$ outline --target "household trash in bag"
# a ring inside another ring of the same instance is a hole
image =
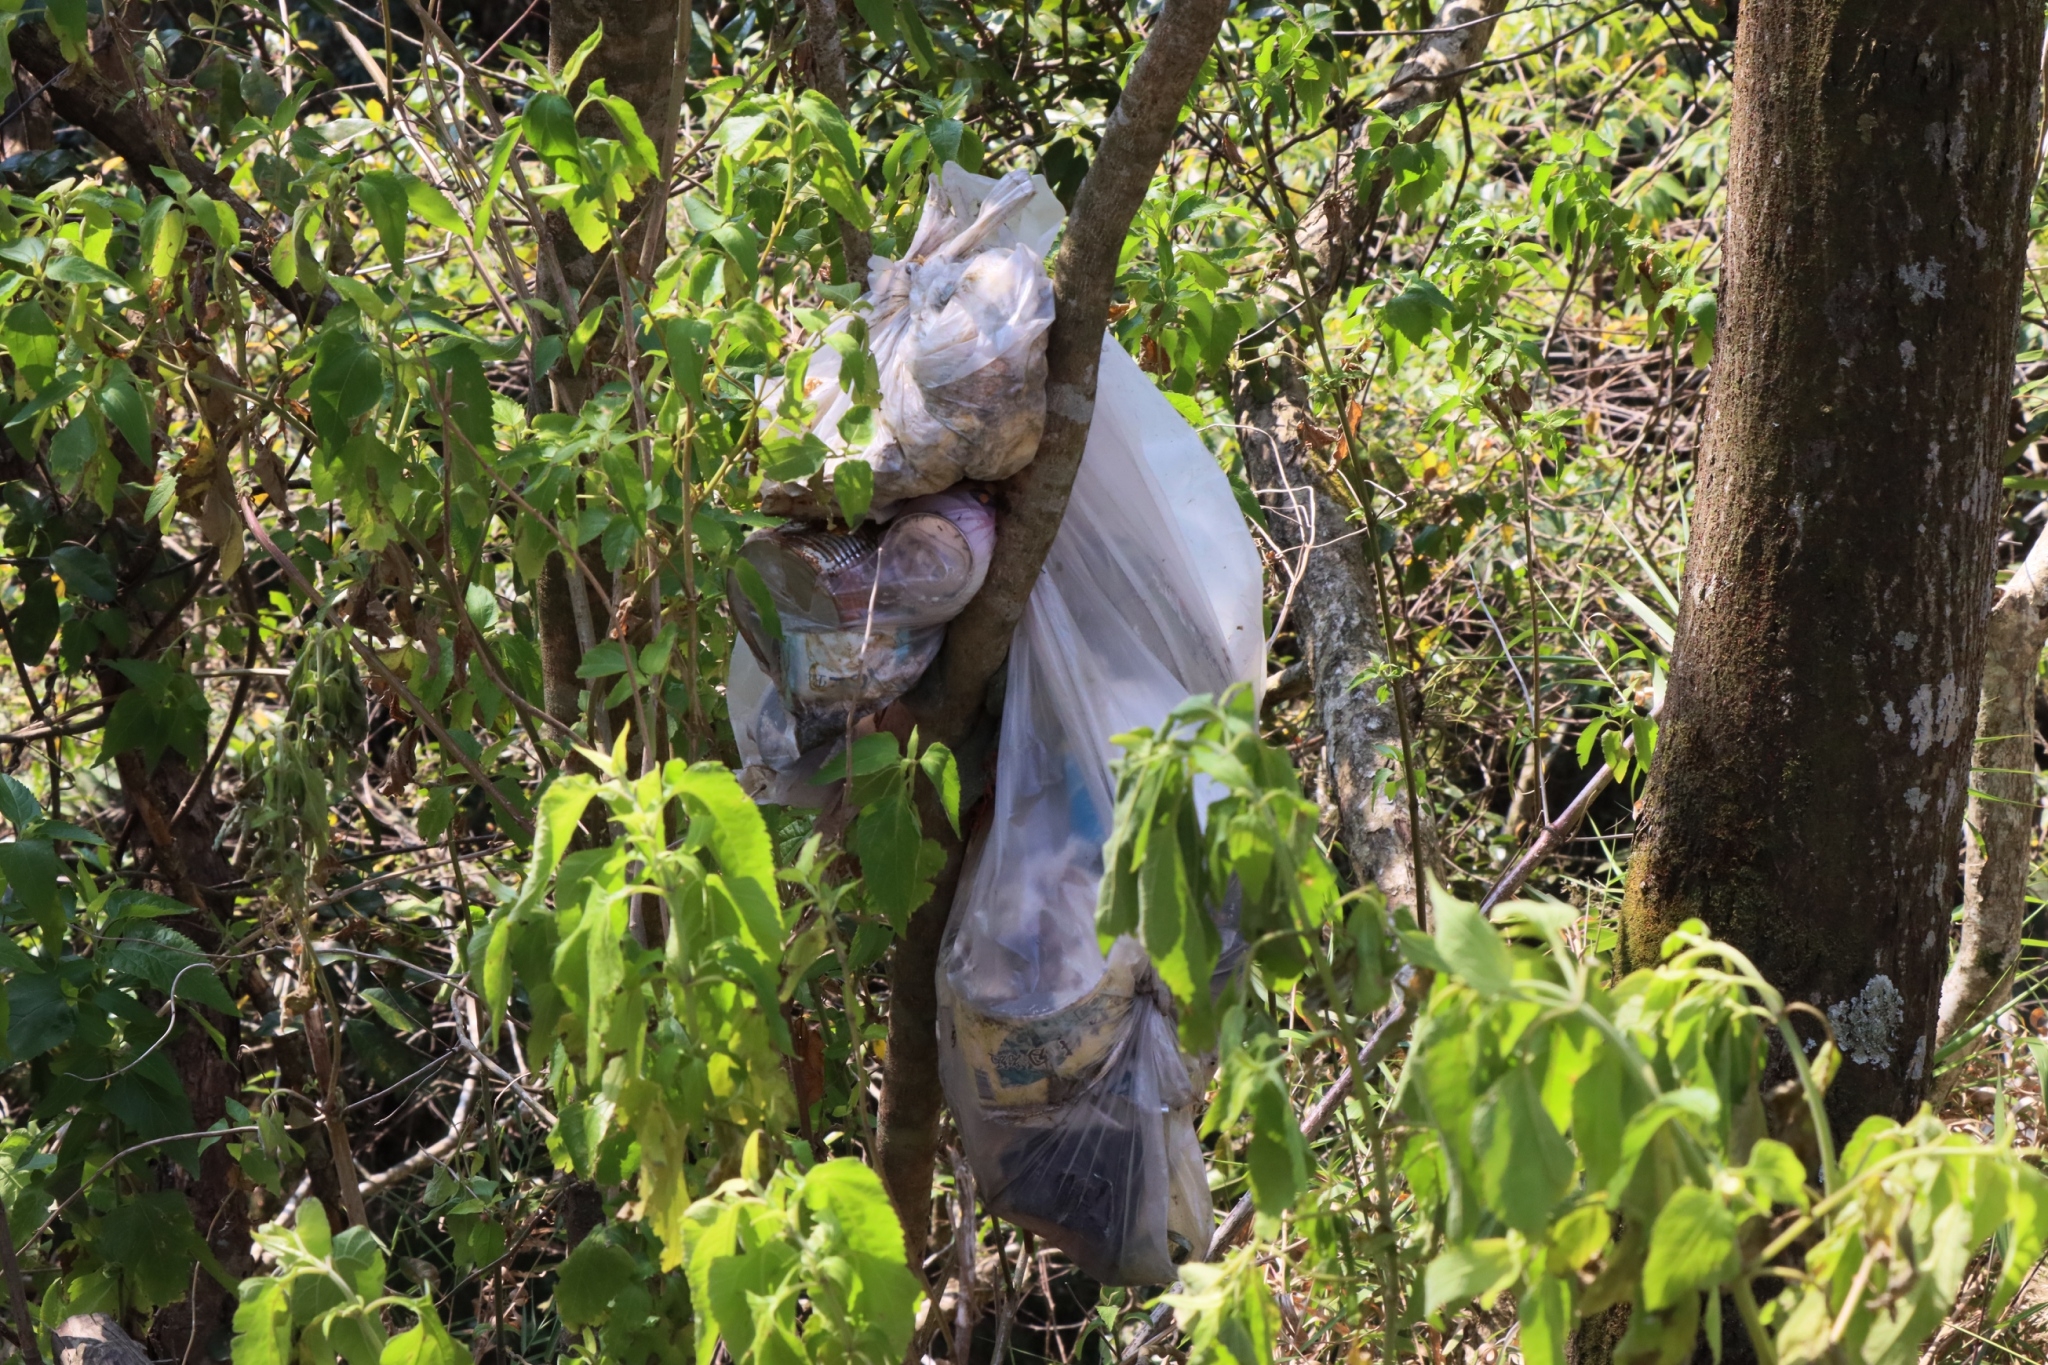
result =
[[[1137,941],[1121,938],[1104,954],[1094,926],[1104,847],[1113,823],[1112,736],[1158,723],[1186,697],[1264,681],[1260,560],[1224,474],[1195,432],[1118,345],[1105,342],[1092,426],[1065,518],[1022,619],[1009,657],[992,820],[970,846],[938,973],[942,1080],[988,1207],[1062,1249],[1088,1274],[1108,1284],[1169,1284],[1180,1261],[1205,1256],[1214,1221],[1195,1120],[1212,1063],[1180,1052],[1171,998]],[[1230,905],[1217,918],[1241,956]]]
[[[965,479],[992,481],[1012,476],[1032,459],[1043,431],[1046,333],[1054,316],[1052,284],[1042,264],[1064,214],[1044,179],[1018,170],[993,181],[948,162],[931,184],[919,226],[902,260],[871,258],[867,342],[877,364],[881,401],[866,448],[849,452],[839,427],[854,401],[839,385],[842,357],[829,346],[818,347],[805,374],[806,393],[816,404],[812,427],[831,452],[822,471],[805,482],[763,481],[760,505],[772,514],[823,520],[833,502],[830,490],[834,469],[848,459],[862,459],[874,469],[873,503],[885,518],[891,504],[948,488]]]
[[[773,708],[757,697],[747,728],[755,750],[771,767],[793,763],[804,751],[844,736],[849,724],[880,711],[915,684],[943,642],[944,626],[970,602],[985,578],[995,537],[993,514],[972,491],[957,489],[905,502],[886,527],[867,522],[847,533],[798,524],[753,533],[743,544],[737,558],[753,569],[775,616],[767,618],[737,565],[728,574],[728,600],[747,649],[776,694]],[[742,711],[733,707],[736,731],[741,728]]]

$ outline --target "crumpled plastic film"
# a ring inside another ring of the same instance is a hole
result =
[[[749,593],[737,567],[729,574],[728,599],[746,649],[735,648],[728,679],[728,700],[746,764],[785,774],[801,766],[804,754],[827,748],[852,726],[880,711],[915,683],[942,644],[946,624],[970,602],[985,578],[994,544],[994,518],[979,496],[963,488],[905,502],[887,527],[868,523],[847,533],[796,524],[753,533],[742,546],[738,558],[752,570],[775,611],[771,621]]]
[[[947,162],[932,180],[918,229],[901,261],[877,256],[869,260],[868,346],[877,363],[881,402],[867,447],[850,452],[838,428],[854,402],[840,386],[843,359],[829,344],[816,348],[805,375],[806,394],[816,405],[811,427],[831,452],[822,473],[802,483],[763,482],[761,507],[772,514],[822,518],[832,505],[828,492],[836,468],[847,459],[862,459],[873,468],[875,514],[886,518],[897,502],[949,488],[962,480],[1006,479],[1032,460],[1044,425],[1046,334],[1054,315],[1052,286],[1043,259],[1063,220],[1063,211],[1043,178],[1018,171],[993,181]]]
[[[980,1188],[992,1211],[1037,1233],[1105,1284],[1169,1284],[1180,1261],[1204,1255],[1214,1222],[1194,1117],[1208,1078],[1204,1061],[1181,1054],[1170,998],[1138,943],[1123,938],[1105,955],[1094,931],[1097,895],[1113,813],[1112,735],[1157,724],[1188,695],[1264,683],[1260,560],[1225,476],[1196,433],[1113,340],[1104,345],[1093,423],[1065,518],[1011,646],[991,822],[971,843],[938,974],[942,1079]]]

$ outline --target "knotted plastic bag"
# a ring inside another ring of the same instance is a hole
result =
[[[871,258],[867,322],[869,349],[876,361],[881,399],[868,444],[850,451],[839,425],[854,403],[841,386],[842,356],[828,345],[815,351],[804,377],[806,393],[816,405],[812,428],[830,451],[823,472],[808,483],[763,482],[762,508],[775,515],[821,518],[833,504],[828,489],[839,464],[859,458],[872,467],[875,508],[946,489],[964,479],[1000,481],[1031,461],[1043,430],[1046,334],[1054,315],[1052,285],[1042,264],[1064,214],[1043,178],[1018,171],[992,181],[947,162],[931,183],[920,223],[903,259]]]
[[[1225,476],[1195,432],[1113,340],[1103,350],[1093,424],[1063,523],[1023,615],[1009,659],[992,820],[971,844],[938,973],[942,1079],[980,1188],[993,1212],[1037,1233],[1105,1284],[1167,1284],[1181,1261],[1205,1254],[1214,1222],[1194,1118],[1208,1079],[1204,1065],[1180,1052],[1171,1000],[1136,941],[1121,938],[1106,955],[1096,937],[1095,912],[1114,806],[1111,737],[1161,720],[1187,696],[1264,683],[1261,563]]]
[[[945,625],[971,601],[985,578],[994,544],[994,517],[976,494],[959,488],[903,503],[886,527],[871,522],[844,533],[798,524],[753,533],[744,543],[728,579],[728,597],[745,649],[735,647],[727,693],[745,758],[773,769],[790,769],[807,752],[845,737],[849,727],[883,709],[917,681],[943,642]],[[760,681],[742,672],[743,656],[751,660]],[[772,687],[772,701],[758,690],[764,682]]]

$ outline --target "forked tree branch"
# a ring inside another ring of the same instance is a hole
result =
[[[1053,266],[1055,317],[1047,341],[1047,421],[1034,461],[999,489],[997,544],[984,588],[949,628],[946,645],[902,708],[898,722],[971,757],[987,748],[985,698],[990,682],[1007,661],[1011,640],[1062,520],[1088,435],[1117,264],[1132,221],[1178,128],[1179,116],[1219,32],[1228,0],[1165,0],[1105,129],[1097,156],[1084,179]],[[904,1226],[912,1266],[921,1262],[927,1235],[941,1096],[938,1072],[935,975],[939,949],[959,878],[963,845],[929,803],[920,814],[946,847],[947,862],[931,901],[917,914],[892,954],[889,1035],[878,1124],[877,1166]],[[968,773],[968,789],[980,788],[979,773]]]

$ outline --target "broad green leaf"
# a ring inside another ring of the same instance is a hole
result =
[[[47,273],[50,279],[64,284],[104,287],[127,287],[126,282],[109,270],[81,256],[66,254],[60,256],[50,264]]]
[[[814,1167],[803,1177],[800,1189],[803,1203],[831,1228],[835,1244],[903,1266],[905,1254],[902,1227],[878,1175],[867,1164],[852,1158],[837,1158]]]
[[[619,1291],[639,1278],[631,1254],[594,1236],[583,1240],[560,1266],[555,1291],[555,1307],[564,1324],[572,1330],[600,1323],[608,1316]]]
[[[125,373],[117,371],[97,395],[102,413],[127,442],[131,450],[146,463],[153,461],[154,455],[149,406]]]
[[[429,1304],[418,1307],[420,1319],[417,1325],[386,1342],[379,1355],[379,1365],[471,1365],[470,1353],[452,1340]],[[238,1357],[233,1365],[244,1365]]]
[[[10,307],[0,323],[0,343],[4,343],[21,379],[31,391],[40,391],[50,384],[55,374],[55,363],[59,350],[58,334],[47,313],[34,302],[21,302]]]
[[[23,835],[41,819],[43,812],[39,802],[27,787],[11,775],[0,774],[0,811],[13,827],[17,836]]]
[[[1524,1365],[1566,1365],[1572,1322],[1570,1289],[1564,1281],[1554,1276],[1544,1276],[1518,1296],[1517,1304],[1520,1327],[1520,1343]]]
[[[77,1010],[64,995],[62,979],[55,973],[17,971],[6,984],[7,1008],[7,1050],[14,1063],[28,1061],[63,1044],[73,1036],[78,1024]]]
[[[1433,1314],[1461,1306],[1475,1298],[1495,1295],[1507,1286],[1518,1273],[1515,1255],[1506,1239],[1492,1238],[1449,1245],[1430,1262],[1424,1277],[1425,1313]]]
[[[171,1190],[129,1196],[98,1221],[91,1236],[101,1254],[123,1269],[144,1308],[180,1301],[188,1295],[194,1263],[206,1252],[193,1221],[192,1209],[182,1192]]]
[[[387,170],[374,170],[363,175],[357,183],[357,194],[375,225],[387,259],[402,279],[406,261],[405,241],[407,222],[407,207],[405,191],[397,173]]]
[[[254,1277],[242,1281],[239,1301],[233,1320],[232,1365],[293,1365],[291,1286],[281,1278]]]
[[[1738,1228],[1736,1217],[1722,1200],[1706,1189],[1689,1185],[1677,1190],[1657,1215],[1643,1272],[1644,1303],[1655,1312],[1673,1306],[1684,1296],[1721,1283],[1735,1272],[1739,1258],[1736,1240]]]
[[[550,159],[576,156],[580,143],[575,124],[574,113],[566,99],[555,93],[541,93],[530,99],[521,117],[521,128],[528,143],[542,156]]]
[[[849,525],[856,526],[866,517],[873,499],[874,485],[873,469],[863,460],[855,458],[842,461],[833,469],[832,482],[834,496],[842,515]]]
[[[1476,905],[1451,896],[1435,887],[1432,901],[1438,926],[1433,937],[1438,954],[1453,974],[1487,999],[1507,992],[1513,981],[1513,959],[1496,929],[1479,911]]]
[[[1528,1065],[1513,1065],[1491,1088],[1473,1111],[1473,1145],[1484,1201],[1511,1227],[1533,1236],[1547,1226],[1549,1213],[1570,1186],[1574,1171],[1574,1156],[1543,1105],[1537,1077]]]
[[[51,554],[51,569],[64,584],[67,595],[86,598],[101,603],[113,602],[118,588],[113,566],[99,553],[80,545],[64,545]]]
[[[1811,1196],[1806,1185],[1806,1171],[1804,1165],[1790,1147],[1774,1139],[1759,1139],[1752,1148],[1749,1161],[1743,1171],[1751,1186],[1761,1198],[1772,1203],[1794,1206],[1803,1210],[1810,1206]]]
[[[102,943],[111,950],[107,960],[110,969],[140,978],[165,995],[202,1004],[228,1015],[236,1013],[236,1006],[207,957],[189,937],[168,926],[147,919],[121,920],[109,926]]]
[[[928,900],[933,890],[933,860],[925,856],[926,841],[907,793],[899,785],[892,794],[862,810],[854,829],[853,843],[871,904],[886,917],[899,934],[906,930],[910,915]]]
[[[18,839],[0,843],[0,875],[5,877],[7,887],[43,930],[47,939],[54,941],[63,935],[63,914],[59,899],[59,865],[50,839]]]
[[[844,115],[830,100],[813,90],[803,90],[798,97],[798,111],[803,120],[814,128],[833,150],[848,176],[857,179],[866,171],[857,145],[856,134]]]

